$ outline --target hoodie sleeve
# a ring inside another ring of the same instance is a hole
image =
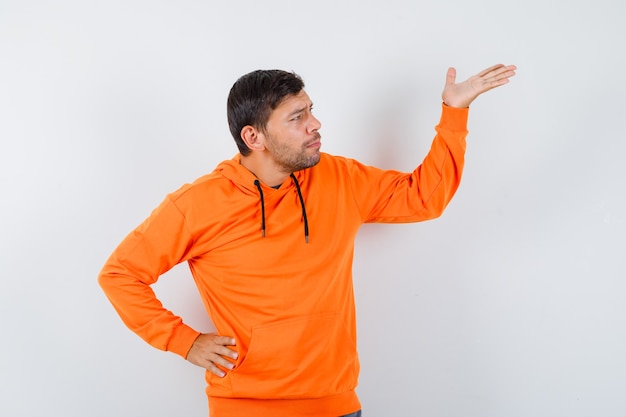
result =
[[[150,286],[158,280],[159,276],[184,260],[192,243],[192,237],[187,229],[184,217],[169,196],[147,219],[126,237],[108,259],[98,277],[99,284],[125,324],[133,331],[154,347],[176,353],[185,358],[194,341],[200,333],[183,323],[182,319],[163,307]]]
[[[437,133],[433,141],[429,152],[421,164],[411,173],[403,173],[396,171],[379,169],[363,165],[351,160],[350,175],[354,194],[363,222],[378,222],[391,223],[414,222],[432,219],[440,216],[455,193],[460,183],[463,168],[466,145],[468,109],[451,108],[442,103],[442,112],[440,122],[435,129]]]

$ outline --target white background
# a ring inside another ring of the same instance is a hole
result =
[[[456,66],[461,80],[494,63],[516,64],[520,68],[512,83],[477,99],[470,112],[467,163],[461,188],[441,219],[412,225],[366,225],[359,234],[354,267],[362,370],[358,391],[367,417],[405,416],[626,416],[626,215],[624,46],[626,5],[620,0],[577,1],[343,0],[304,2],[286,1],[33,1],[1,0],[0,9],[0,416],[206,416],[203,371],[172,354],[153,349],[125,328],[99,288],[95,278],[112,249],[170,192],[208,171],[237,152],[226,125],[225,104],[228,91],[238,76],[257,68],[281,68],[302,74],[322,125],[323,150],[386,168],[412,170],[426,154],[440,114],[440,95],[448,66]],[[201,332],[211,329],[185,265],[168,273],[155,287],[163,302]]]

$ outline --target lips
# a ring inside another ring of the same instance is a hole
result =
[[[320,148],[321,146],[321,136],[320,134],[316,132],[315,139],[311,141],[306,143],[305,146],[307,148]]]
[[[321,146],[321,141],[317,140],[316,141],[311,143],[306,146],[308,148],[320,148]]]

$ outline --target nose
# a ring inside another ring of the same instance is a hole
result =
[[[309,125],[309,132],[313,132],[318,131],[321,127],[321,123],[315,116],[311,114],[310,117],[311,117]]]

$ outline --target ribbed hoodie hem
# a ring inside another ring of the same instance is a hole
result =
[[[350,391],[339,395],[310,399],[284,399],[276,400],[270,399],[266,400],[237,398],[209,397],[209,407],[210,417],[337,417],[356,412],[362,408],[355,392]]]

